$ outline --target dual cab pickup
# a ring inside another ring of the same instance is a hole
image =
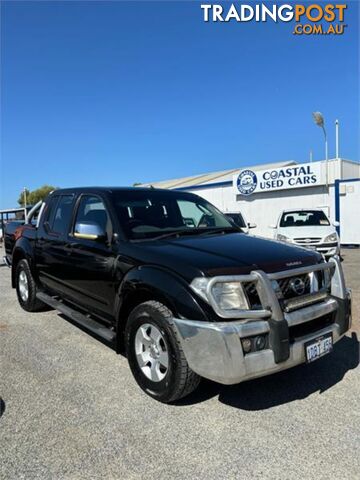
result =
[[[79,188],[58,190],[50,194],[40,208],[36,224],[29,223],[19,227],[5,238],[7,263],[12,269],[12,284],[16,289],[20,305],[27,311],[37,311],[49,306],[70,317],[76,322],[111,343],[119,354],[125,350],[132,373],[140,386],[146,393],[163,402],[172,402],[194,391],[202,376],[224,384],[232,384],[283,370],[305,362],[311,362],[329,352],[350,327],[350,293],[345,287],[341,264],[336,256],[326,264],[319,253],[279,242],[246,235],[213,206],[203,199],[190,193],[142,188]]]

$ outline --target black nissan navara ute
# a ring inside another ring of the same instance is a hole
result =
[[[16,289],[19,302],[25,311],[34,312],[50,306],[100,338],[105,339],[119,353],[125,352],[132,372],[139,386],[149,395],[162,402],[172,402],[188,394],[198,386],[201,377],[225,384],[233,384],[280,371],[305,362],[311,362],[328,353],[351,326],[351,292],[346,289],[341,264],[337,256],[326,262],[319,253],[276,241],[246,235],[209,202],[191,193],[147,188],[75,188],[54,191],[30,213],[26,223],[5,235],[6,262],[12,269],[12,286]]]

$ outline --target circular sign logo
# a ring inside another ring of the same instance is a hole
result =
[[[237,187],[240,193],[244,195],[249,195],[253,193],[256,188],[257,184],[257,177],[255,173],[253,171],[249,170],[243,170],[239,175],[237,179]]]

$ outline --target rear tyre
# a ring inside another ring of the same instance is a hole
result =
[[[187,362],[172,319],[173,315],[169,309],[159,302],[149,301],[139,305],[131,312],[126,326],[125,337],[128,362],[135,379],[141,388],[149,395],[159,401],[166,403],[173,402],[189,394],[196,389],[200,381],[200,377],[190,369]]]
[[[31,312],[35,312],[43,310],[47,308],[45,304],[36,298],[37,288],[36,283],[31,272],[29,265],[27,260],[23,259],[17,264],[16,269],[16,288],[18,300],[21,307],[26,311]]]

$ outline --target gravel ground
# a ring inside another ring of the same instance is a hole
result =
[[[133,380],[125,358],[117,355],[107,346],[79,329],[54,312],[31,314],[24,312],[18,305],[14,292],[10,287],[10,271],[5,266],[0,269],[0,416],[0,478],[8,480],[31,479],[138,479],[146,477],[161,479],[234,479],[245,478],[297,479],[360,478],[360,380],[359,355],[360,315],[360,250],[344,250],[344,262],[348,286],[353,288],[355,308],[353,330],[336,345],[333,353],[308,366],[302,366],[267,378],[227,387],[204,381],[200,389],[177,405],[167,406],[156,402],[142,393]]]

